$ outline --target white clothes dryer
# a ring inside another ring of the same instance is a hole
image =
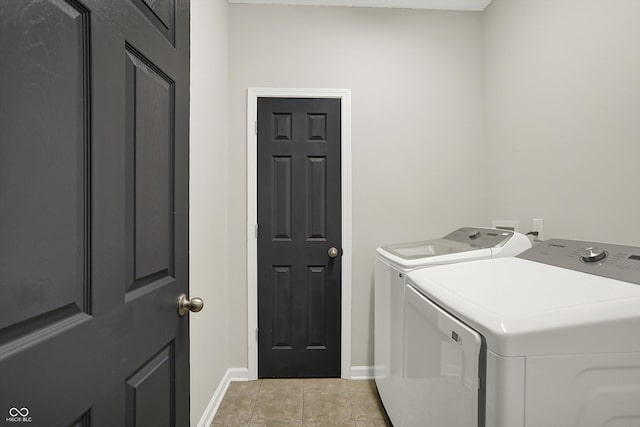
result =
[[[400,427],[402,401],[400,397],[403,367],[403,311],[406,274],[418,268],[456,263],[473,260],[517,255],[532,246],[529,239],[521,233],[490,228],[462,227],[439,239],[386,246],[378,248],[375,269],[374,360],[376,385],[388,415],[396,427]]]
[[[414,271],[408,274],[405,304],[405,379],[401,395],[404,400],[402,426],[476,427],[623,427],[640,426],[640,247],[555,239],[543,242],[514,258],[494,259]]]

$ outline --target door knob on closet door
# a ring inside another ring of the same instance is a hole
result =
[[[328,256],[331,258],[335,258],[338,256],[339,252],[337,248],[334,247],[330,247],[328,251]]]
[[[188,311],[197,312],[201,311],[204,305],[204,301],[200,298],[196,298],[188,299],[186,294],[181,294],[177,300],[177,308],[179,316],[184,316]]]

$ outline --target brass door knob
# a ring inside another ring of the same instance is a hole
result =
[[[201,311],[204,305],[204,301],[200,298],[196,298],[188,299],[186,294],[181,294],[177,300],[177,305],[178,313],[181,317],[188,312],[186,311],[197,312]]]
[[[330,247],[328,251],[328,256],[331,258],[336,258],[339,252],[335,247]]]

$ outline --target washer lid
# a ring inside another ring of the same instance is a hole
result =
[[[491,258],[491,249],[483,248],[475,248],[467,244],[441,239],[436,239],[420,242],[413,242],[376,248],[379,256],[401,269],[408,270],[425,266],[442,265],[477,259]]]
[[[408,284],[486,337],[488,348],[495,353],[505,356],[624,352],[640,350],[640,286],[630,283],[518,258],[498,258],[414,271],[408,275]]]
[[[421,242],[412,242],[381,247],[383,250],[393,255],[407,260],[437,256],[469,251],[476,249],[469,244],[442,239],[435,239]]]
[[[448,234],[440,239],[406,243],[384,246],[377,249],[378,254],[402,268],[407,269],[430,265],[446,264],[475,259],[490,258],[493,252],[488,248],[496,248],[499,252],[512,240],[517,237],[526,242],[525,246],[519,241],[513,244],[513,250],[505,252],[505,255],[515,255],[530,246],[529,240],[525,236],[509,231],[478,227],[462,227]]]

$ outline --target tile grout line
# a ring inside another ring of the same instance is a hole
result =
[[[301,422],[301,427],[305,426],[304,425],[304,405],[305,387],[306,379],[303,379],[302,386],[302,399]]]
[[[353,408],[353,404],[351,398],[351,391],[348,386],[348,383],[347,386],[347,393],[349,397],[349,405],[351,412],[351,416],[353,424],[354,427],[356,426],[355,412],[354,412]]]
[[[253,414],[254,414],[258,399],[260,395],[261,386],[262,384],[260,380],[256,380],[258,381],[257,393],[256,391],[255,398],[252,408],[251,409],[247,426],[250,426],[251,423],[253,418]]]

